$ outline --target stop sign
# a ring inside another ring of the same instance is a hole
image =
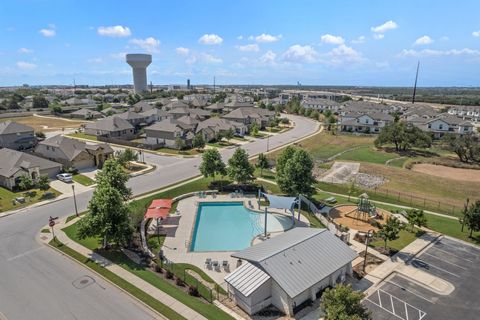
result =
[[[55,222],[56,221],[53,220],[49,221],[49,225],[50,227],[54,227],[55,223]]]

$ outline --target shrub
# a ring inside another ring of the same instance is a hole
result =
[[[174,275],[171,271],[167,269],[165,275],[166,278],[168,279],[172,279]]]
[[[199,295],[198,289],[195,287],[196,286],[190,285],[188,289],[188,294],[192,296],[198,297]]]
[[[182,279],[178,277],[176,277],[175,280],[175,284],[178,286],[184,286],[184,283]]]

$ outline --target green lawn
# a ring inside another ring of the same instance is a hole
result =
[[[469,238],[469,231],[467,227],[464,228],[464,232],[461,231],[461,225],[459,221],[433,215],[426,214],[428,223],[427,227],[431,229],[452,237],[459,239],[479,245],[480,245],[480,232],[473,232],[473,238]]]
[[[95,181],[88,177],[82,174],[77,174],[73,175],[73,180],[78,183],[79,183],[85,186],[90,186],[96,183],[95,182]]]
[[[404,164],[410,159],[405,157],[403,158],[399,158],[391,161],[388,165],[391,166],[396,167],[403,168]]]
[[[422,232],[417,230],[413,232],[410,231],[410,227],[408,226],[408,230],[401,230],[399,233],[399,238],[395,240],[387,242],[387,247],[389,247],[398,251],[399,251],[415,240],[416,238],[422,234]],[[375,248],[380,247],[384,247],[384,241],[380,239],[373,241],[369,245]]]
[[[67,134],[67,136],[75,138],[88,139],[86,140],[98,141],[97,137],[93,135],[89,135],[82,132],[78,132],[78,133]]]
[[[395,153],[389,153],[377,150],[373,147],[363,147],[344,153],[334,160],[343,160],[365,162],[376,163],[381,164],[385,164],[386,161],[392,159],[399,157],[399,155]]]
[[[19,209],[44,200],[52,199],[62,194],[55,189],[51,188],[45,191],[38,189],[32,189],[28,191],[23,191],[13,192],[5,188],[0,187],[0,212],[8,211],[14,209]],[[25,203],[17,203],[13,204],[13,200],[18,197],[25,197]],[[45,196],[45,193],[49,193],[53,194],[50,198]],[[30,195],[32,196],[28,196],[27,193]]]
[[[227,147],[235,145],[236,144],[226,141],[220,141],[216,142],[210,142],[205,145],[207,145],[212,147],[221,148]]]
[[[197,149],[194,148],[185,150],[180,150],[168,148],[163,147],[163,148],[156,149],[155,151],[159,153],[163,153],[175,155],[196,155],[200,153]]]
[[[66,246],[56,240],[52,240],[49,244],[63,252],[65,254],[73,258],[117,285],[161,314],[170,319],[186,319],[175,311],[138,288],[110,271],[102,267],[91,260]]]

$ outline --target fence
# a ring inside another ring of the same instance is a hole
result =
[[[140,142],[115,138],[102,136],[97,136],[97,140],[103,142],[127,146],[128,147],[139,148],[143,149],[154,150],[159,148],[163,145],[145,144]]]

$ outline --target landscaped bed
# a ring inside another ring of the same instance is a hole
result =
[[[60,195],[61,193],[54,189],[50,187],[48,190],[32,189],[28,191],[21,191],[13,192],[5,188],[0,187],[0,212],[9,211],[9,210],[22,208],[33,204],[40,201],[52,199]],[[17,198],[23,198],[26,200],[22,203],[17,201],[13,201]]]

